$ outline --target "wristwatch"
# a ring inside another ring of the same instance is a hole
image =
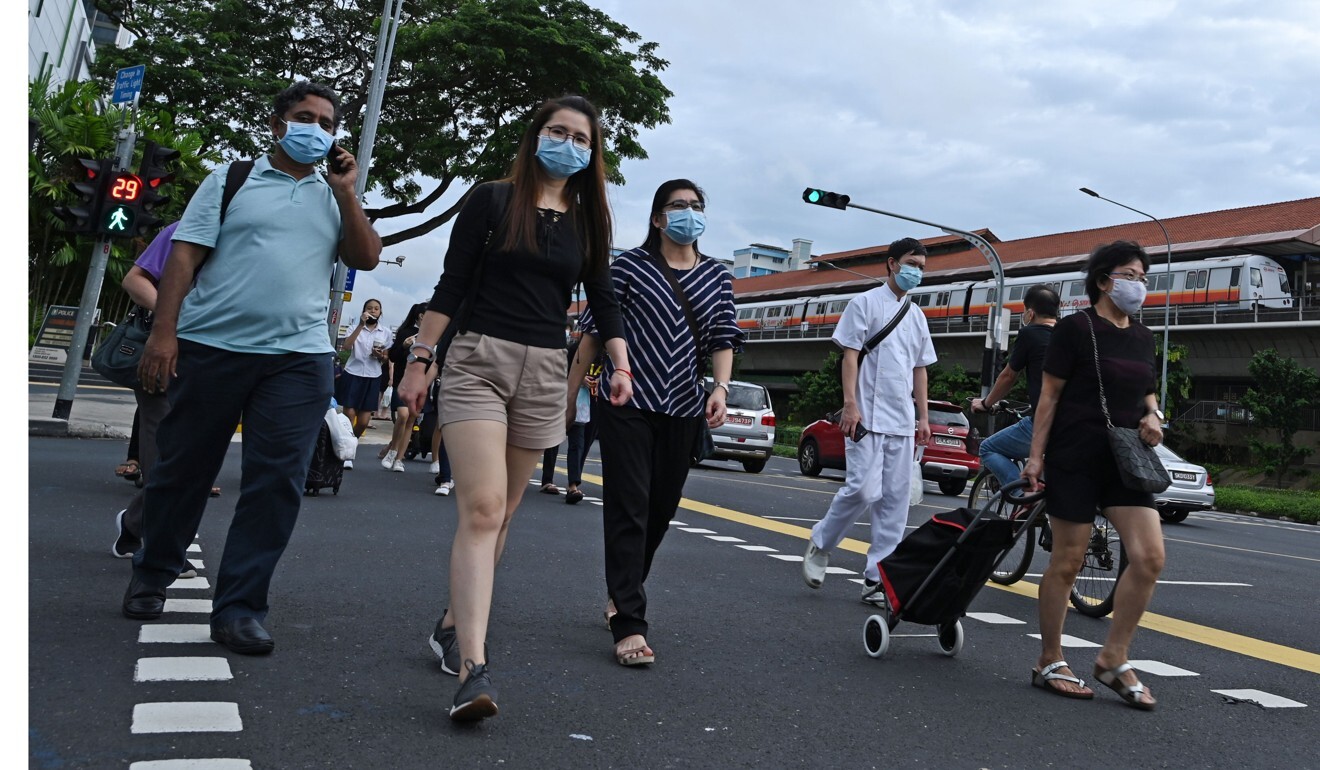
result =
[[[434,363],[434,359],[430,357],[418,356],[410,352],[407,358],[407,364],[410,365],[417,362],[424,363],[427,369]],[[423,346],[414,346],[417,347],[425,347]]]
[[[714,381],[713,387],[722,387],[726,392],[726,396],[731,394],[730,385],[728,382]]]
[[[1165,423],[1165,415],[1157,408],[1147,412],[1147,415],[1154,414],[1160,422],[1161,424]]]
[[[424,349],[430,353],[433,361],[433,359],[438,355],[436,347],[419,342],[415,342],[409,348],[410,355],[409,362],[410,364],[412,361],[411,351],[418,348]]]

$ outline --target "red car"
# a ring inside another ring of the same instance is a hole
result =
[[[979,458],[968,451],[968,442],[978,442],[967,418],[958,405],[942,401],[927,401],[932,436],[930,444],[925,448],[922,461],[923,479],[937,482],[942,493],[949,495],[961,495],[969,478],[974,478],[980,468]],[[817,476],[823,468],[846,470],[843,435],[837,423],[822,418],[804,429],[799,439],[798,454],[800,470],[804,475]]]

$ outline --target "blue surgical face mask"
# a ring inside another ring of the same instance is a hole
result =
[[[578,148],[570,139],[559,141],[544,135],[540,136],[536,156],[549,176],[555,179],[566,179],[587,167],[591,157],[591,149]]]
[[[283,148],[290,158],[299,163],[310,164],[320,160],[327,155],[334,141],[334,137],[316,124],[285,121],[281,118],[287,127],[284,137],[278,140],[279,145]]]
[[[704,213],[688,209],[676,211],[666,211],[666,218],[667,222],[663,232],[672,240],[681,245],[687,245],[693,243],[704,233],[705,225]]]
[[[923,270],[909,265],[902,265],[898,273],[894,278],[897,286],[905,293],[910,291],[920,285],[923,277]]]

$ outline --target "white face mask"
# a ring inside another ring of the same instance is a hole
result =
[[[1147,288],[1145,284],[1134,280],[1115,278],[1112,282],[1112,286],[1109,295],[1111,300],[1120,311],[1129,316],[1133,315],[1138,312],[1144,303],[1147,293]]]

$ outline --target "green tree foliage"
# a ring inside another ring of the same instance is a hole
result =
[[[29,149],[29,244],[28,267],[29,332],[34,333],[48,305],[78,305],[90,263],[95,238],[66,234],[63,222],[54,215],[54,208],[79,200],[70,185],[85,172],[77,159],[113,157],[121,124],[120,110],[108,108],[97,81],[67,82],[53,90],[47,77],[29,83],[29,115],[35,127],[34,139]],[[165,223],[180,217],[187,197],[206,173],[204,162],[217,159],[201,152],[201,139],[194,134],[178,131],[169,112],[149,108],[138,113],[136,128],[141,137],[137,146],[138,156],[147,139],[181,151],[169,204],[156,208]],[[114,240],[99,306],[102,320],[118,320],[127,310],[129,301],[118,284],[146,243],[139,240]]]
[[[928,398],[932,400],[940,400],[958,404],[966,400],[980,395],[980,381],[969,373],[960,365],[955,364],[952,369],[946,370],[938,364],[927,367],[928,383]]]
[[[623,183],[617,170],[620,159],[647,157],[637,139],[639,129],[669,122],[668,91],[657,75],[669,64],[656,55],[656,45],[581,0],[412,0],[404,4],[390,68],[370,174],[370,188],[392,203],[367,213],[375,220],[429,214],[425,221],[382,236],[387,246],[436,230],[456,214],[467,194],[432,212],[431,208],[459,182],[472,184],[506,175],[527,120],[543,100],[572,92],[587,97],[600,109],[607,136],[606,159],[613,183]],[[376,0],[294,3],[284,0],[98,0],[98,6],[116,16],[140,38],[128,49],[99,51],[96,70],[103,78],[121,67],[145,62],[144,98],[175,111],[180,122],[202,135],[206,147],[230,158],[255,156],[269,147],[270,98],[294,79],[307,78],[327,83],[342,95],[346,147],[356,148],[368,96],[381,3]]]
[[[830,352],[819,370],[805,372],[793,379],[799,391],[790,397],[790,418],[793,423],[806,424],[822,417],[829,412],[839,409],[843,403],[841,382],[838,373],[841,357],[839,352]]]
[[[1248,390],[1241,402],[1250,410],[1254,424],[1273,434],[1274,442],[1263,442],[1252,438],[1251,446],[1267,472],[1275,476],[1277,485],[1282,487],[1285,474],[1293,464],[1309,455],[1312,449],[1294,446],[1292,437],[1300,429],[1304,411],[1320,404],[1320,379],[1315,372],[1300,365],[1295,360],[1281,356],[1275,349],[1266,349],[1255,354],[1247,367],[1256,385]]]
[[[1190,397],[1192,388],[1192,377],[1188,359],[1190,350],[1187,346],[1170,343],[1169,350],[1168,379],[1165,410],[1166,416],[1170,419],[1182,413]],[[1162,372],[1163,342],[1163,335],[1158,333],[1155,337],[1155,367],[1157,382]]]

